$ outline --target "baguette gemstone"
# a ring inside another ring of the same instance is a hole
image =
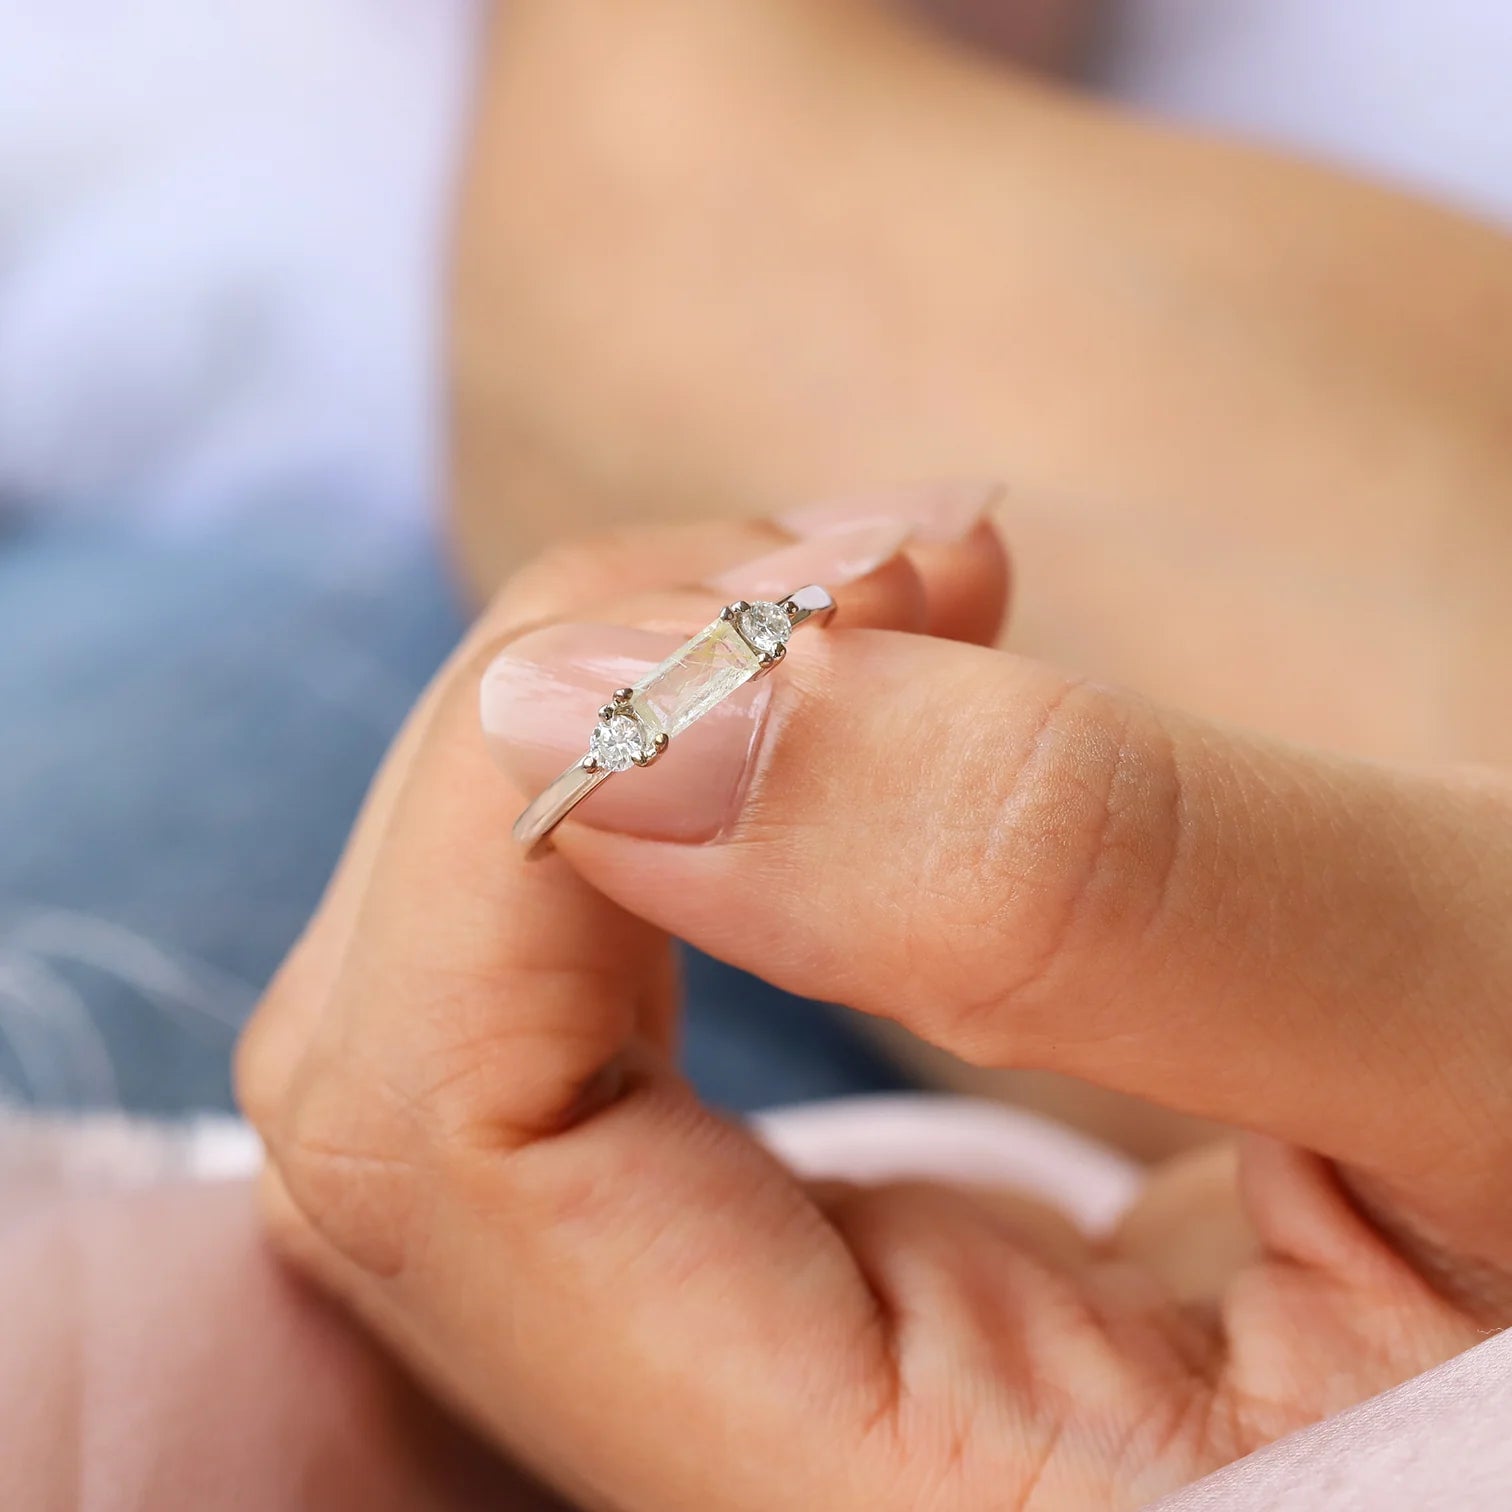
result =
[[[706,628],[640,681],[633,690],[631,708],[653,738],[663,735],[673,738],[761,670],[760,658],[729,622],[721,619]]]

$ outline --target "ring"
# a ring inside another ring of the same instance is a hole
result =
[[[778,601],[732,602],[708,625],[634,686],[619,689],[600,710],[584,757],[564,772],[527,806],[513,825],[513,836],[531,858],[542,853],[554,828],[610,775],[656,762],[675,737],[747,682],[769,671],[784,657],[791,632],[809,620],[826,621],[835,610],[834,600],[824,588],[812,584]]]

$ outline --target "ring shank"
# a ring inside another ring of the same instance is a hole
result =
[[[513,838],[524,848],[527,858],[535,858],[548,848],[550,833],[571,811],[611,774],[603,770],[589,772],[580,764],[576,763],[560,775],[525,808],[512,827]]]
[[[818,585],[809,585],[787,596],[785,601],[796,605],[796,611],[792,617],[792,623],[795,628],[812,618],[825,622],[834,612],[836,607],[834,599],[827,590]]]

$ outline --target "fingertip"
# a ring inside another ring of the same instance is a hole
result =
[[[887,629],[924,634],[929,630],[930,608],[930,589],[911,550],[901,548],[862,578],[842,586],[837,595],[836,625],[848,629]]]
[[[985,516],[959,541],[947,544],[915,539],[907,546],[907,554],[918,575],[923,599],[923,629],[932,636],[986,646],[998,642],[1009,614],[1012,585],[1012,560],[1001,530],[992,516]]]
[[[949,639],[991,644],[998,636],[1007,608],[1010,578],[1009,557],[996,520],[1006,489],[996,480],[959,479],[821,502],[777,516],[777,525],[816,545],[877,529],[897,530],[897,551],[908,559],[917,574],[922,595],[922,614],[905,622],[897,615],[859,620],[847,615],[847,622],[917,631]]]
[[[274,977],[252,1017],[245,1023],[233,1053],[232,1080],[237,1104],[246,1119],[266,1140],[275,1124],[287,1093],[318,1029],[327,985],[313,956],[312,931],[299,940]]]
[[[1269,1135],[1246,1131],[1239,1144],[1239,1192],[1247,1216],[1266,1251],[1305,1269],[1350,1278],[1356,1282],[1387,1280],[1400,1271],[1401,1263],[1348,1194],[1339,1167],[1322,1155]]]

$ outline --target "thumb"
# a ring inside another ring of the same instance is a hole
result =
[[[746,778],[719,786],[735,807],[691,844],[676,802],[640,803],[632,779],[610,785],[559,833],[558,846],[588,881],[641,916],[786,988],[900,1020],[925,1037],[976,1063],[1054,1068],[1197,1114],[1280,1136],[1349,1163],[1452,1227],[1456,1243],[1499,1221],[1498,1248],[1512,1259],[1512,1219],[1497,1221],[1512,1099],[1512,1026],[1499,1008],[1512,981],[1512,943],[1504,926],[1512,885],[1512,802],[1495,778],[1393,770],[1286,747],[1079,682],[1023,658],[904,633],[832,629],[773,683],[759,735],[737,747]],[[496,710],[497,754],[518,772],[530,762],[519,736],[533,715],[522,708]],[[489,684],[506,703],[511,676],[496,666]]]

